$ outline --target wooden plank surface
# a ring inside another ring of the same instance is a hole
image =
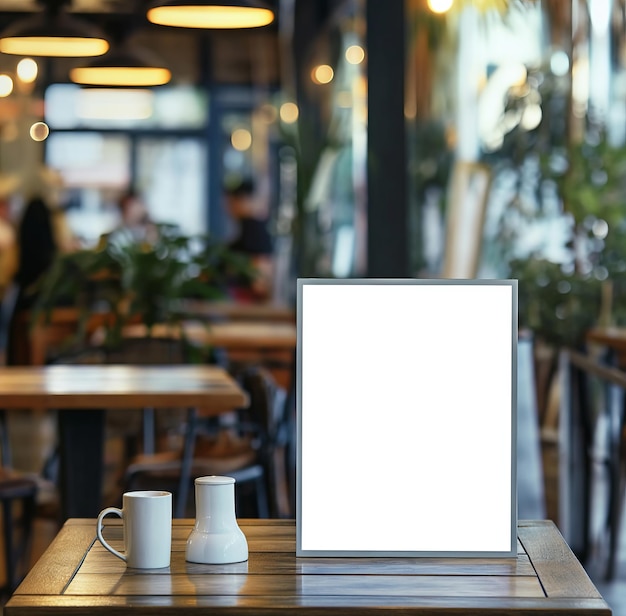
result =
[[[48,548],[19,587],[19,593],[26,595],[61,595],[82,563],[84,557],[96,539],[95,532],[95,525],[78,525],[74,526],[64,526]]]
[[[601,596],[552,521],[543,521],[530,524],[520,523],[518,530],[518,535],[528,554],[536,570],[548,597],[577,597],[600,598]]]
[[[344,598],[347,605],[353,596],[419,597],[545,597],[537,577],[464,575],[454,576],[445,574],[433,575],[329,575],[317,574],[297,576],[277,573],[251,575],[247,573],[215,575],[199,574],[170,575],[148,574],[129,575],[125,574],[83,574],[79,571],[63,594],[74,595],[140,596],[145,595],[170,597],[180,595],[212,596],[244,594],[248,596],[271,597],[290,597],[296,605],[302,596],[332,596],[335,603],[340,603]]]
[[[537,576],[525,552],[521,552],[516,559],[476,558],[405,558],[294,558],[295,543],[289,527],[280,526],[263,528],[242,523],[241,527],[247,538],[250,552],[255,556],[248,561],[245,571],[250,574],[264,574],[270,569],[277,573],[295,575],[339,574],[344,575],[374,575],[383,571],[389,575],[405,575],[445,573],[449,575]],[[172,528],[172,561],[169,572],[173,574],[215,573],[234,572],[232,566],[185,563],[184,556],[186,541],[192,529],[186,525]],[[124,562],[116,558],[109,558],[110,553],[97,542],[91,549],[80,568],[80,573],[123,573],[126,567]],[[114,548],[123,551],[123,534],[120,524],[108,525],[106,519],[103,533],[105,538]]]
[[[191,520],[173,520],[172,562],[169,568],[151,571],[126,569],[125,564],[95,542],[95,520],[69,520],[58,538],[5,607],[6,616],[36,616],[46,614],[105,614],[112,616],[140,613],[161,616],[186,613],[240,616],[301,613],[310,616],[341,614],[382,615],[488,613],[493,614],[570,614],[605,615],[611,612],[551,522],[521,522],[519,526],[520,548],[517,559],[409,558],[295,558],[295,525],[293,520],[240,520],[240,525],[249,540],[250,556],[247,562],[228,565],[206,565],[185,562],[184,545],[193,525]],[[121,520],[112,518],[106,525],[105,536],[115,545],[122,546]]]

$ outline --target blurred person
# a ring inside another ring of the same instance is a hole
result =
[[[11,214],[11,199],[18,184],[17,179],[11,176],[0,175],[0,364],[5,362],[5,356],[10,318],[12,313],[17,292],[13,284],[13,278],[17,269],[17,238]]]
[[[52,213],[42,197],[32,197],[24,209],[19,221],[17,229],[18,251],[18,266],[13,280],[17,295],[9,322],[6,352],[6,364],[12,365],[28,364],[27,353],[24,349],[27,339],[24,313],[32,308],[37,298],[36,284],[52,265],[57,253],[57,246],[53,231]]]
[[[22,364],[24,337],[24,314],[32,309],[37,299],[37,285],[53,264],[58,254],[75,250],[80,248],[80,243],[70,230],[62,200],[64,186],[60,173],[47,167],[41,167],[24,183],[28,197],[17,223],[17,267],[13,280],[16,297],[10,320],[6,353],[7,364]]]
[[[267,227],[267,212],[268,206],[267,191],[262,189],[257,192],[253,180],[245,179],[232,186],[227,186],[224,190],[227,210],[237,227],[236,235],[228,244],[231,250],[248,256],[257,274],[252,282],[234,281],[231,291],[235,299],[252,301],[269,299],[272,291],[272,283],[274,271],[272,239]]]
[[[18,249],[19,255],[17,272],[14,279],[20,290],[17,304],[18,308],[29,308],[34,303],[35,295],[33,286],[51,266],[58,252],[58,247],[54,231],[53,215],[50,209],[42,197],[36,196],[30,199],[25,208],[18,224]]]
[[[12,220],[11,209],[11,199],[18,184],[17,179],[11,176],[0,175],[0,302],[12,281],[17,268],[17,241],[15,228]]]
[[[110,232],[102,237],[100,243],[111,241],[127,244],[138,242],[144,242],[151,243],[155,242],[158,236],[158,230],[156,224],[151,220],[148,209],[142,197],[133,189],[129,189],[120,196],[117,202],[120,219],[118,226]]]
[[[18,223],[18,266],[14,279],[20,290],[17,303],[18,308],[31,308],[35,299],[35,284],[51,266],[58,253],[65,253],[78,249],[80,245],[77,239],[72,233],[68,224],[63,205],[62,197],[64,185],[60,173],[43,165],[28,182],[28,199]]]
[[[42,166],[39,170],[36,179],[31,186],[30,199],[41,198],[50,210],[52,223],[53,233],[57,247],[60,253],[72,252],[81,248],[81,242],[71,229],[66,212],[69,207],[67,200],[65,184],[60,172],[47,166]]]

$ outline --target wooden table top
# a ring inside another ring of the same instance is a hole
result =
[[[159,570],[127,570],[124,563],[106,551],[95,539],[95,519],[70,519],[4,608],[6,616],[36,616],[53,613],[85,616],[97,613],[120,615],[141,613],[160,616],[179,614],[246,615],[305,614],[309,616],[405,614],[472,614],[486,612],[497,614],[608,614],[612,613],[551,521],[528,521],[519,523],[518,557],[514,559],[405,558],[295,558],[295,524],[293,520],[239,520],[240,525],[249,542],[249,561],[230,565],[196,565],[185,561],[185,543],[193,525],[193,520],[173,520],[172,566]],[[106,520],[105,537],[116,547],[123,550],[121,521],[111,518]]]
[[[297,338],[294,312],[288,309],[265,305],[244,307],[222,303],[204,310],[216,312],[215,317],[219,318],[220,311],[229,320],[212,322],[207,315],[198,314],[198,319],[185,322],[185,331],[190,339],[200,345],[220,347],[228,350],[261,351],[291,351],[296,347]],[[34,365],[44,365],[49,351],[77,333],[80,313],[75,307],[62,307],[53,309],[47,321],[42,320],[36,327],[30,326],[30,313],[21,313],[18,331],[20,352],[16,363]],[[95,313],[90,315],[85,328],[85,343],[94,336],[97,341],[101,329],[110,319],[110,313]],[[164,325],[153,328],[153,335],[175,335],[178,330]],[[131,326],[127,329],[128,335],[145,336],[146,330],[144,325]],[[202,306],[196,305],[196,309],[201,310]]]
[[[295,322],[296,315],[294,309],[284,304],[273,302],[242,302],[223,300],[186,299],[181,301],[179,307],[182,312],[194,317],[256,321],[278,321]],[[78,308],[67,306],[60,306],[53,309],[47,317],[48,324],[69,324],[74,325],[79,321],[81,314]],[[111,315],[105,312],[94,312],[88,315],[93,327],[100,325],[110,319]],[[31,313],[24,312],[21,317],[25,323],[30,323]]]
[[[626,351],[626,327],[608,326],[606,327],[595,327],[589,330],[586,335],[586,340],[589,342],[599,344],[606,345],[621,351]]]
[[[296,318],[294,309],[284,304],[273,302],[247,302],[207,300],[191,299],[182,301],[180,307],[183,312],[193,317],[213,319],[253,320],[264,321],[278,321],[295,322]]]
[[[273,349],[277,350],[294,349],[297,341],[296,325],[288,322],[277,322],[245,321],[241,320],[207,324],[195,321],[188,321],[183,324],[184,331],[189,340],[198,344],[224,348],[231,350],[242,349]],[[155,337],[167,337],[179,334],[179,327],[157,324],[151,328],[151,335]],[[142,324],[126,326],[123,331],[124,336],[131,337],[146,337],[148,328]]]
[[[146,407],[199,406],[216,413],[247,406],[247,395],[226,371],[217,366],[197,365],[142,366],[132,365],[55,365],[49,366],[0,367],[0,408],[28,408],[37,407],[78,409]]]

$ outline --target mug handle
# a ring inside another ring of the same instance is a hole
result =
[[[102,535],[102,524],[104,516],[110,513],[117,515],[121,518],[123,518],[123,512],[121,509],[113,507],[109,507],[100,512],[97,519],[97,537],[104,547],[117,557],[127,562],[127,556],[121,553],[116,550],[106,542]]]

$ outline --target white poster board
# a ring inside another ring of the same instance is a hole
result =
[[[517,280],[345,280],[299,279],[298,284],[297,412],[298,416],[297,505],[297,556],[516,556],[516,429]]]

